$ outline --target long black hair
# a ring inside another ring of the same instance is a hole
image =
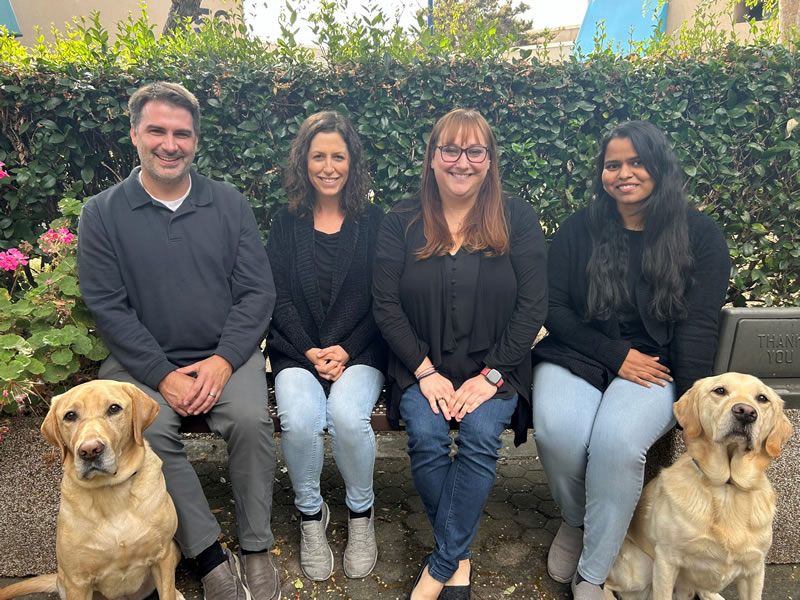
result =
[[[644,223],[642,265],[643,276],[653,289],[652,299],[646,310],[651,317],[661,321],[679,320],[687,316],[687,308],[684,296],[693,265],[693,258],[690,251],[687,218],[689,207],[682,189],[683,180],[682,171],[664,133],[651,123],[643,121],[630,121],[616,127],[604,137],[596,160],[592,199],[587,210],[592,242],[592,252],[587,268],[589,285],[586,319],[607,319],[630,298],[628,283],[628,246],[622,220],[614,199],[604,190],[602,180],[607,146],[612,139],[629,138],[642,164],[653,179],[654,189],[643,205]]]

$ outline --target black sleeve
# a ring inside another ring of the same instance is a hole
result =
[[[500,338],[484,358],[485,364],[502,372],[512,371],[524,360],[528,359],[533,342],[545,321],[548,303],[546,246],[544,236],[535,210],[523,200],[515,199],[510,214],[510,258],[517,282],[517,293],[515,306],[507,325]]]
[[[707,215],[696,215],[697,225],[689,230],[694,262],[694,269],[686,295],[688,314],[686,319],[677,323],[670,349],[670,355],[678,398],[698,379],[711,375],[718,336],[718,326],[720,311],[725,301],[730,275],[730,254],[724,237],[718,225]]]
[[[573,278],[581,276],[585,277],[585,261],[579,248],[579,244],[589,244],[588,233],[577,226],[575,221],[568,220],[558,230],[549,249],[548,258],[549,310],[546,325],[548,332],[569,348],[584,355],[591,351],[590,356],[615,373],[620,369],[631,347],[629,341],[611,339],[585,322],[582,316],[577,311],[576,307],[584,304],[576,297],[578,293]]]
[[[401,305],[400,296],[400,280],[403,273],[406,254],[405,224],[397,212],[390,212],[383,220],[377,239],[373,269],[373,312],[376,323],[389,347],[396,357],[413,373],[419,366],[427,355],[429,350],[428,344],[419,339]]]

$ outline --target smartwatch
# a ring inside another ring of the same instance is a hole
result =
[[[500,372],[495,369],[491,369],[488,367],[484,367],[481,373],[488,382],[493,385],[499,388],[503,385],[504,381],[502,376]]]

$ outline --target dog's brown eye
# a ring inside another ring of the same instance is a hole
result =
[[[117,414],[123,410],[121,406],[117,404],[113,404],[111,405],[110,405],[107,411],[109,415],[113,415]]]
[[[726,391],[724,387],[718,387],[713,390],[713,394],[714,393],[718,395],[725,395],[726,393]]]
[[[72,411],[68,411],[64,416],[64,420],[69,422],[77,420],[78,416],[76,412]]]
[[[763,394],[759,394],[756,399],[760,403],[764,403],[768,402],[768,401],[767,397]]]

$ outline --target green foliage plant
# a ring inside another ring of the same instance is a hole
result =
[[[76,255],[77,240],[69,227],[79,212],[81,203],[73,199],[64,199],[61,204],[64,217],[52,223],[50,229],[39,237],[37,250],[30,243],[21,243],[19,249],[12,249],[0,254],[0,264],[12,281],[8,289],[0,288],[0,410],[13,414],[22,407],[34,406],[49,397],[95,375],[98,361],[106,357],[109,351],[93,330],[93,322],[81,298],[77,280]]]
[[[289,146],[304,118],[321,109],[336,109],[350,116],[360,133],[373,181],[374,201],[387,208],[417,188],[425,145],[435,119],[457,106],[478,108],[490,122],[501,146],[498,161],[506,188],[536,206],[548,236],[589,198],[593,162],[599,140],[612,126],[626,119],[648,119],[667,132],[684,168],[689,199],[719,222],[728,239],[734,266],[728,300],[736,304],[798,304],[800,295],[800,129],[789,125],[799,119],[800,54],[797,39],[781,43],[725,44],[713,52],[698,48],[659,52],[655,43],[626,54],[604,47],[601,29],[596,52],[555,65],[532,55],[510,62],[499,49],[505,42],[495,36],[496,51],[482,52],[482,43],[462,46],[435,44],[423,24],[411,31],[398,31],[391,20],[369,5],[357,16],[342,22],[334,0],[317,8],[318,52],[298,46],[290,35],[273,45],[249,37],[241,22],[206,22],[195,28],[189,25],[157,38],[144,15],[121,23],[113,43],[91,23],[75,25],[80,33],[64,45],[108,47],[107,56],[86,48],[45,52],[25,48],[0,56],[0,159],[11,176],[0,179],[0,252],[37,238],[59,214],[58,201],[64,197],[86,198],[124,179],[138,160],[130,142],[126,102],[132,91],[144,82],[160,79],[180,81],[198,97],[202,107],[201,138],[195,165],[201,173],[230,183],[246,195],[266,238],[273,213],[286,201],[280,181]],[[287,33],[297,32],[298,13],[289,5],[281,23]],[[82,57],[83,63],[59,58]]]

